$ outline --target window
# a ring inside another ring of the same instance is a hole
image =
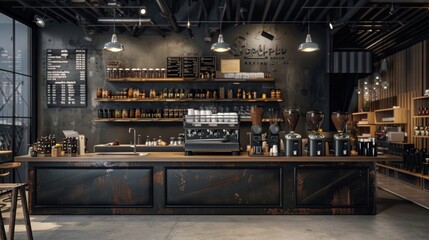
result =
[[[0,150],[13,150],[14,155],[21,155],[27,153],[27,146],[31,141],[30,137],[32,124],[34,121],[32,114],[32,100],[31,102],[33,84],[32,69],[32,29],[8,16],[0,13]]]

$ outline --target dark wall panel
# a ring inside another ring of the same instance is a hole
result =
[[[298,30],[295,25],[272,25],[268,31],[275,37],[272,41],[260,35],[265,26],[255,25],[225,26],[223,32],[225,40],[235,47],[233,53],[214,54],[210,51],[210,47],[213,42],[204,42],[204,29],[193,28],[194,38],[190,38],[186,31],[176,34],[170,33],[164,38],[157,35],[142,35],[137,38],[132,38],[129,33],[118,33],[118,38],[125,46],[125,51],[120,53],[111,53],[102,50],[104,43],[110,40],[111,34],[94,35],[92,43],[84,41],[82,28],[66,24],[53,24],[39,30],[38,65],[39,70],[38,79],[38,136],[53,133],[59,138],[63,138],[62,129],[73,129],[88,136],[89,151],[94,144],[111,142],[116,139],[122,143],[129,143],[133,138],[128,132],[129,127],[135,127],[144,140],[147,134],[153,137],[162,136],[165,141],[183,131],[180,123],[159,124],[151,123],[135,123],[117,124],[95,122],[98,108],[127,108],[175,107],[179,108],[196,107],[229,107],[231,111],[235,105],[239,107],[239,103],[213,103],[209,105],[205,103],[132,103],[128,104],[120,103],[100,103],[94,101],[96,88],[120,89],[129,87],[149,89],[154,86],[158,89],[167,88],[217,88],[221,86],[230,87],[224,83],[194,83],[190,86],[186,84],[164,83],[110,83],[105,81],[105,67],[107,62],[111,60],[119,60],[124,66],[135,67],[166,67],[166,56],[216,56],[219,64],[220,58],[239,58],[241,62],[241,71],[256,71],[271,72],[276,81],[275,83],[242,83],[238,85],[233,85],[232,88],[245,88],[266,91],[274,87],[282,90],[284,102],[279,104],[265,104],[265,108],[274,107],[299,106],[303,112],[314,110],[321,110],[328,114],[329,109],[329,87],[328,77],[325,71],[327,58],[326,33],[322,28],[314,28],[311,38],[319,44],[321,51],[312,53],[297,52],[298,45],[305,40],[306,32]],[[63,109],[59,108],[47,108],[45,91],[46,87],[45,80],[46,62],[45,49],[84,48],[88,50],[87,74],[88,78],[88,103],[86,108]],[[304,118],[302,118],[297,127],[297,131],[304,135],[306,130]],[[242,138],[242,147],[247,144],[248,138]],[[324,121],[322,128],[327,129],[328,121]],[[217,40],[217,34],[213,34],[213,41]],[[245,103],[245,107],[253,103]]]

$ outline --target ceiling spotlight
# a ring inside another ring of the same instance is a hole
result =
[[[337,22],[329,22],[329,24],[328,24],[330,29],[332,30],[341,26],[345,24],[341,21]]]
[[[146,7],[142,6],[144,7],[141,7],[139,11],[140,15],[146,15],[147,12]]]
[[[42,28],[45,27],[45,22],[44,18],[40,17],[39,15],[35,15],[34,17],[34,21],[36,25]]]

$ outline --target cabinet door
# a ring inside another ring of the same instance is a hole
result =
[[[334,166],[330,167],[316,166],[298,166],[295,170],[296,207],[316,208],[325,207],[366,207],[370,205],[369,180],[369,169],[365,167],[352,167]]]
[[[282,202],[281,197],[281,168],[268,168],[264,169],[238,168],[196,169],[178,169],[168,168],[166,171],[166,199],[167,207],[178,207],[182,206],[203,207],[226,207],[230,206],[239,207],[244,207],[257,206],[264,207],[271,206],[280,207]]]
[[[152,204],[152,168],[134,168],[130,169],[124,168],[57,168],[39,167],[35,169],[35,186],[37,189],[37,194],[35,197],[35,206],[50,205],[48,206],[75,207],[89,206],[94,207],[118,207],[145,206],[150,207]]]

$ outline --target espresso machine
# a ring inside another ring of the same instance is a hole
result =
[[[289,130],[289,133],[285,135],[286,140],[285,145],[285,155],[288,156],[302,156],[302,140],[301,135],[295,133],[295,131],[298,121],[300,117],[300,109],[298,108],[291,108],[287,109],[284,109],[283,113],[284,117],[284,121],[286,125]]]
[[[279,148],[280,140],[279,134],[280,130],[279,123],[278,125],[279,120],[278,115],[279,112],[278,109],[270,108],[268,111],[268,116],[270,124],[268,134],[268,141],[270,149],[275,145]]]
[[[348,118],[348,114],[345,112],[334,112],[331,114],[331,118],[335,127],[337,131],[337,132],[334,136],[334,148],[335,156],[349,156],[350,154],[350,138],[348,134],[344,133],[344,129],[346,124],[347,124]]]
[[[320,126],[323,121],[324,117],[324,113],[321,111],[310,111],[306,113],[306,118],[309,129],[311,131],[308,136],[309,140],[309,156],[326,156],[325,143],[325,138],[323,134],[319,132],[319,130]]]
[[[253,155],[263,155],[262,142],[262,125],[263,111],[263,107],[261,106],[252,106],[251,109],[251,119],[252,123],[251,130],[251,150],[250,154]]]

